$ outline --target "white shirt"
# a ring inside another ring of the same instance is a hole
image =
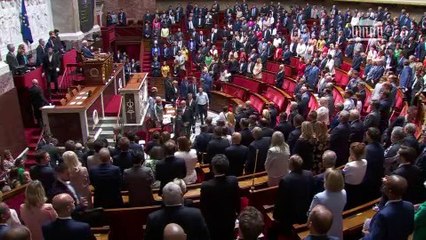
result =
[[[184,179],[182,180],[184,180],[186,184],[190,184],[195,183],[197,179],[197,175],[195,169],[196,164],[198,160],[196,150],[192,148],[189,152],[181,151],[179,151],[175,152],[174,156],[182,159],[185,161],[186,171],[186,175]]]
[[[296,52],[298,56],[303,57],[304,57],[307,47],[306,46],[303,42],[302,44],[299,43],[296,48]]]
[[[367,160],[363,159],[359,161],[352,161],[347,163],[344,168],[343,171],[345,175],[345,182],[352,185],[357,185],[361,184],[364,178],[366,172],[367,166]]]

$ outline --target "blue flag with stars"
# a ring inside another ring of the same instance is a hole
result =
[[[23,41],[26,43],[33,43],[33,40],[31,30],[29,26],[28,16],[27,13],[25,4],[25,0],[22,0],[21,12],[20,16],[21,24],[21,32],[23,37]]]

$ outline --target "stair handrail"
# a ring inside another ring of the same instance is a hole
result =
[[[65,80],[68,76],[68,63],[65,67],[65,69],[62,75],[61,81],[59,83],[59,88],[61,89],[65,89],[69,86],[63,88],[64,82]]]
[[[121,127],[125,124],[121,121],[121,115],[123,100],[123,96],[120,95],[120,100],[119,109],[117,115],[116,126],[119,126],[121,130],[123,128]]]

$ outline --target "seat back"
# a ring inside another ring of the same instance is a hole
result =
[[[319,105],[317,100],[315,96],[312,94],[310,94],[310,98],[308,104],[309,111],[312,111],[317,109]]]
[[[401,111],[403,107],[404,103],[404,95],[400,89],[397,89],[397,90],[395,98],[394,110],[399,111]]]
[[[291,57],[290,60],[291,66],[298,66],[300,61],[300,58],[296,57]]]
[[[282,87],[282,89],[292,96],[294,93],[295,89],[297,85],[296,81],[292,79],[286,77],[284,80]]]
[[[109,239],[112,240],[128,240],[141,239],[144,234],[144,225],[146,225],[148,215],[153,212],[161,208],[160,204],[155,206],[141,207],[130,208],[108,209],[105,210],[105,217],[109,224],[110,228]]]
[[[274,87],[270,86],[268,86],[265,93],[262,95],[272,102],[277,106],[279,111],[284,111],[287,105],[287,99],[279,90]]]
[[[262,81],[266,83],[271,85],[275,85],[275,75],[277,75],[271,72],[265,71],[263,71],[262,74]]]
[[[346,87],[349,81],[348,73],[340,69],[335,69],[335,79],[336,85],[337,85],[341,87]]]
[[[272,187],[264,188],[250,191],[248,196],[249,200],[249,205],[255,207],[260,210],[264,210],[263,206],[266,205],[272,205],[275,203],[277,191],[278,191],[278,186],[274,186]]]
[[[333,96],[333,98],[335,102],[334,104],[341,103],[345,102],[344,101],[344,98],[339,90],[335,87],[334,87],[332,92]]]
[[[345,61],[341,64],[340,69],[341,69],[347,72],[351,69],[351,63]]]
[[[251,104],[254,108],[255,109],[260,113],[261,113],[264,108],[265,104],[265,102],[261,96],[255,93],[252,93],[249,98],[249,100]]]
[[[259,93],[260,89],[260,83],[257,81],[253,79],[248,78],[244,76],[238,75],[234,75],[232,83],[233,83],[237,85],[242,86],[246,88],[255,93]]]
[[[366,114],[369,112],[367,111],[370,105],[371,100],[372,96],[372,92],[370,88],[366,87],[365,89],[366,95],[366,97],[364,101],[363,108],[363,113]]]
[[[237,85],[228,83],[223,83],[222,86],[222,91],[225,93],[235,97],[239,99],[244,100],[246,99],[246,90],[242,88]]]
[[[291,66],[287,65],[284,66],[285,76],[292,77],[293,77],[295,70],[294,70],[295,68]]]
[[[269,72],[277,73],[279,71],[279,67],[280,63],[276,62],[268,61],[266,65],[266,70],[271,71]]]

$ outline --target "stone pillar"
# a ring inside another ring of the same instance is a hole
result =
[[[53,19],[53,23],[54,27],[60,31],[60,36],[62,40],[67,41],[75,41],[82,40],[86,36],[95,32],[101,31],[96,19],[96,5],[95,0],[51,0],[52,13]],[[88,12],[88,8],[84,6],[93,6],[92,10]],[[86,27],[88,23],[90,26]],[[82,23],[83,20],[86,23]],[[86,29],[82,29],[83,26]]]

